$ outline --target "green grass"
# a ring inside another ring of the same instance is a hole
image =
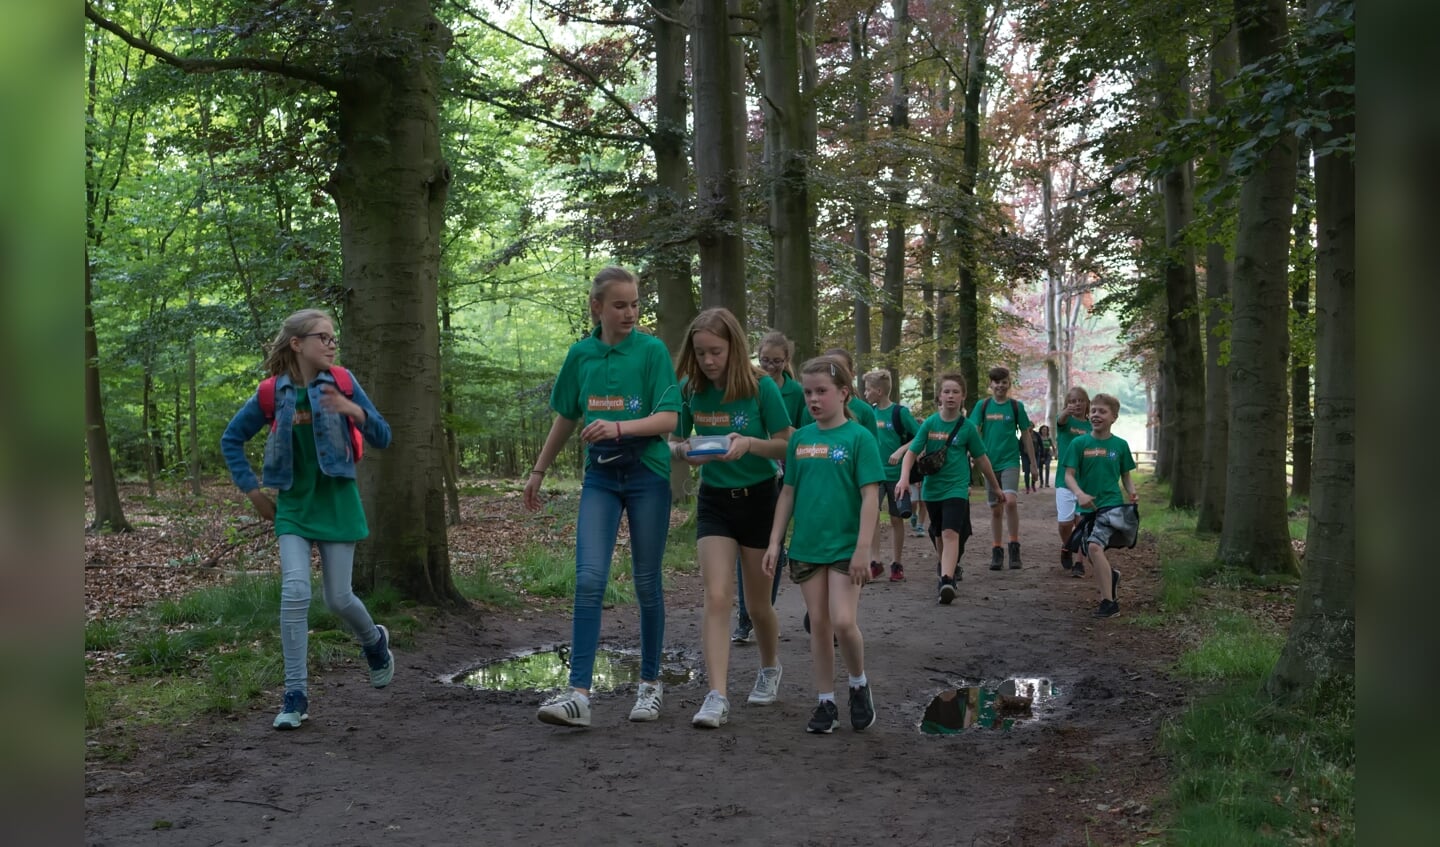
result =
[[[488,605],[504,607],[515,607],[520,605],[520,599],[513,587],[505,582],[500,576],[483,567],[474,571],[455,575],[454,580],[457,588],[466,598]]]
[[[507,565],[517,583],[527,593],[541,597],[564,598],[573,597],[576,583],[574,551],[569,548],[556,549],[537,544],[520,549]],[[622,555],[617,552],[611,567],[610,578],[605,588],[604,602],[608,604],[632,604],[635,598],[630,576],[631,569],[628,554]]]
[[[1294,704],[1278,705],[1264,692],[1264,682],[1278,658],[1285,638],[1236,607],[1239,592],[1268,590],[1279,584],[1296,582],[1291,576],[1259,575],[1217,565],[1215,558],[1216,537],[1196,534],[1193,512],[1154,508],[1144,511],[1143,529],[1157,536],[1162,580],[1158,614],[1132,624],[1155,628],[1184,611],[1204,634],[1199,644],[1178,659],[1175,674],[1202,686],[1195,702],[1161,729],[1161,748],[1171,760],[1172,784],[1166,808],[1166,843],[1200,847],[1226,845],[1354,844],[1354,687]],[[1169,499],[1164,487],[1145,479],[1142,484],[1142,503],[1162,503]]]

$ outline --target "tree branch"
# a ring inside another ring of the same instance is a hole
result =
[[[248,70],[279,75],[316,84],[332,92],[339,92],[343,86],[343,79],[313,68],[277,60],[245,56],[225,58],[178,56],[141,37],[134,35],[120,25],[104,17],[88,1],[85,7],[86,17],[98,27],[115,35],[131,46],[186,73],[210,73],[234,70]]]

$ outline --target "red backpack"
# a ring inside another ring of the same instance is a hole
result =
[[[259,404],[269,426],[273,431],[275,414],[275,376],[271,376],[260,383],[257,389],[257,397]],[[329,371],[335,382],[336,387],[348,398],[353,398],[354,391],[352,378],[347,369],[339,366],[332,366]],[[354,461],[359,462],[363,457],[363,438],[359,429],[352,419],[346,416],[350,436],[351,452]]]

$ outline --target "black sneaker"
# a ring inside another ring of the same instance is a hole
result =
[[[876,715],[871,694],[869,683],[863,686],[850,688],[850,696],[849,705],[852,727],[857,732],[862,731],[873,725],[876,719]]]
[[[992,559],[988,569],[995,571],[1001,571],[1004,567],[1005,557],[1005,553],[1004,549],[998,546],[992,546]]]
[[[1109,600],[1102,600],[1093,615],[1098,618],[1109,618],[1117,616],[1120,610],[1119,603]]]
[[[1008,544],[1009,569],[1020,569],[1022,566],[1020,554],[1020,542],[1011,540]]]
[[[1060,559],[1060,566],[1066,570],[1071,570],[1074,566],[1073,553],[1067,548],[1061,550]]]
[[[832,701],[821,701],[816,707],[806,727],[807,732],[819,734],[830,734],[839,725],[837,705]]]
[[[1118,587],[1121,577],[1120,572],[1116,569],[1112,568],[1112,598],[1116,603],[1118,608]]]
[[[1086,574],[1086,569],[1083,560],[1077,559],[1073,563],[1073,567],[1071,571],[1071,575],[1076,578],[1083,578]]]
[[[945,605],[950,604],[956,597],[956,590],[953,578],[941,576],[939,584],[939,603]]]

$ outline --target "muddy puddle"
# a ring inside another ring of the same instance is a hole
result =
[[[998,683],[961,686],[940,691],[929,703],[919,725],[921,733],[936,735],[950,735],[977,728],[1007,730],[1017,725],[1041,719],[1052,709],[1061,690],[1048,678],[1008,678]]]

